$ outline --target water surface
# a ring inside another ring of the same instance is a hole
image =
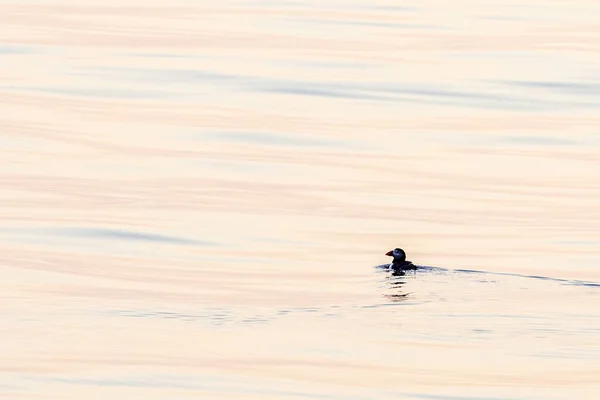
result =
[[[596,398],[600,391],[600,210],[600,144],[599,5],[589,0],[512,3],[501,0],[403,3],[384,1],[185,1],[136,3],[87,0],[75,6],[63,2],[31,1],[0,5],[0,99],[3,111],[0,120],[0,270],[0,398],[103,399],[110,397],[137,399],[397,399],[464,400]],[[398,278],[373,267],[388,261],[383,254],[398,245],[404,248],[413,262],[430,268]]]

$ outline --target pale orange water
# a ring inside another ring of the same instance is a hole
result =
[[[0,220],[0,398],[12,399],[398,399],[461,400],[532,399],[597,399],[600,395],[600,33],[600,4],[594,1],[423,1],[414,3],[385,1],[147,1],[80,1],[75,5],[57,0],[0,4]],[[415,263],[437,267],[399,278],[372,268],[389,260],[382,254],[397,246],[403,247]]]

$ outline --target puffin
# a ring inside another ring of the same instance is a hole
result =
[[[396,273],[400,274],[404,274],[404,271],[409,270],[416,270],[417,266],[410,261],[406,261],[406,252],[400,248],[396,248],[386,253],[387,256],[393,257],[393,262],[389,265],[389,269]]]

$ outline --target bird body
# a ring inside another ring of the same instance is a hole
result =
[[[385,255],[394,257],[391,264],[390,262],[389,269],[397,273],[404,274],[404,271],[409,270],[416,270],[417,266],[410,261],[406,261],[406,255],[405,251],[400,248],[396,248],[390,251]]]

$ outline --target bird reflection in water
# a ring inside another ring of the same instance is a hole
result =
[[[404,293],[402,285],[406,284],[406,280],[404,277],[405,274],[402,270],[397,272],[393,272],[388,276],[386,278],[387,288],[387,292],[382,295],[387,299],[392,302],[399,302],[403,301],[407,299],[408,293]]]

